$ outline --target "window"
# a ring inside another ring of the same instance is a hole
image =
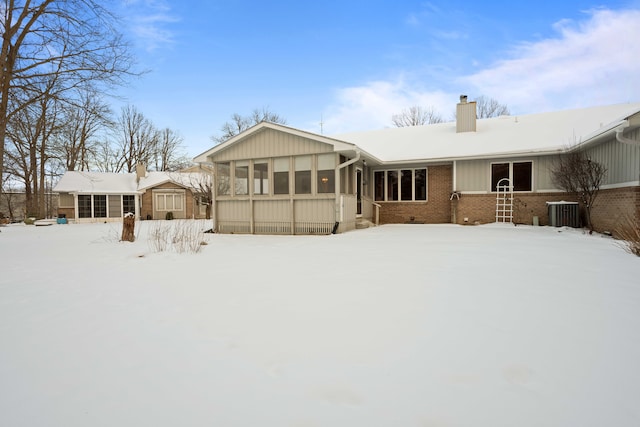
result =
[[[156,202],[155,211],[183,211],[183,195],[179,193],[159,193],[155,195],[156,197]]]
[[[427,201],[427,178],[426,169],[417,169],[413,171],[415,175],[414,178],[414,200],[419,201]]]
[[[117,218],[121,216],[122,208],[121,210],[122,195],[108,195],[108,216],[111,218]]]
[[[92,195],[78,195],[78,218],[92,218]]]
[[[127,213],[131,212],[135,214],[135,196],[133,195],[123,195],[123,210],[122,212],[123,216]]]
[[[93,195],[94,211],[94,218],[107,218],[107,208],[106,195]]]
[[[532,162],[515,162],[512,164],[513,172],[513,181],[514,191],[532,191]]]
[[[499,181],[502,179],[507,178],[511,180],[511,184],[513,187],[513,191],[532,191],[532,162],[528,161],[529,162],[495,163],[491,164],[491,191],[495,192]]]
[[[259,195],[264,195],[269,194],[268,164],[269,163],[263,162],[254,162],[254,188],[253,193]]]
[[[374,185],[375,201],[384,201],[385,197],[385,191],[384,193],[385,183],[385,171],[375,171],[374,174]]]
[[[317,178],[317,193],[335,193],[335,162],[336,158],[334,153],[318,155],[317,160],[318,165]]]
[[[275,158],[274,161],[274,194],[289,194],[289,158]]]
[[[249,175],[248,161],[236,161],[235,164],[235,187],[234,185],[236,195],[247,195],[249,190],[248,183]]]
[[[421,169],[404,169],[400,170],[374,171],[374,199],[377,201],[427,201],[427,169],[423,168]]]
[[[295,158],[295,194],[311,194],[311,156],[299,156]]]
[[[398,171],[387,171],[387,201],[398,201]]]
[[[227,161],[227,163],[219,163],[216,165],[217,173],[216,175],[217,179],[217,195],[230,195],[230,165]]]

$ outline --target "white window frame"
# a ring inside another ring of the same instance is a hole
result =
[[[166,192],[159,192],[154,194],[155,198],[155,204],[154,209],[158,212],[182,212],[184,209],[184,202],[185,194],[182,192],[172,192],[174,193]],[[172,199],[172,204],[173,208],[169,209],[166,202],[169,197]],[[176,196],[178,196],[180,203],[180,207],[176,208]],[[163,200],[163,206],[164,207],[160,208],[160,198],[164,199]]]

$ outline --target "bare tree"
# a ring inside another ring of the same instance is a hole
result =
[[[165,128],[159,132],[157,147],[155,154],[155,169],[158,171],[175,171],[183,169],[191,164],[191,161],[183,151],[183,138],[175,131],[169,128]]]
[[[29,103],[17,111],[8,124],[6,136],[9,144],[7,148],[7,166],[14,177],[21,181],[25,188],[26,204],[29,215],[40,217],[45,217],[45,195],[47,183],[47,169],[50,156],[48,146],[54,135],[58,130],[61,104],[58,98],[57,76],[48,76],[37,85],[32,83],[32,91],[38,86],[40,92],[36,102]]]
[[[419,106],[413,106],[404,110],[399,114],[392,115],[392,123],[397,127],[419,126],[429,124],[441,123],[444,121],[441,115],[435,111],[433,107],[424,108]]]
[[[553,183],[558,187],[570,193],[576,194],[585,209],[585,217],[589,230],[593,232],[594,228],[591,219],[591,211],[596,199],[601,185],[607,172],[606,167],[598,162],[591,160],[584,150],[575,148],[575,147],[564,154],[560,155],[551,168],[551,175]]]
[[[129,173],[134,172],[137,164],[142,163],[149,165],[151,160],[155,158],[159,139],[159,133],[151,121],[138,111],[135,106],[128,105],[122,108],[121,113],[116,125],[118,136],[116,142],[118,157],[118,162],[115,172],[125,172]]]
[[[70,171],[78,170],[83,171],[89,171],[95,157],[98,143],[98,137],[103,134],[113,126],[110,107],[105,103],[100,95],[95,90],[81,90],[78,95],[78,99],[63,108],[63,122],[52,146],[52,152],[63,168]]]
[[[502,104],[498,101],[493,98],[489,98],[484,96],[481,96],[475,99],[476,105],[476,115],[478,119],[496,117],[503,115],[509,115],[510,111],[507,105]]]
[[[234,113],[229,121],[225,122],[221,127],[222,135],[210,137],[215,144],[219,144],[235,136],[251,127],[264,121],[274,123],[286,125],[287,123],[285,118],[269,110],[267,106],[260,109],[254,109],[248,116],[243,116],[237,113]]]
[[[98,0],[4,0],[0,5],[0,24],[3,36],[0,51],[0,176],[4,178],[5,139],[9,120],[30,104],[38,101],[42,94],[37,90],[33,90],[33,83],[42,81],[52,76],[58,77],[62,88],[73,88],[88,82],[100,82],[104,85],[121,84],[125,76],[132,74],[132,60],[128,53],[128,46],[117,30],[117,20]],[[21,99],[10,104],[10,99]]]

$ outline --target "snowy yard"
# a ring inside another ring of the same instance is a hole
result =
[[[199,254],[155,253],[147,241],[150,222],[137,223],[138,240],[134,243],[118,243],[121,224],[14,226],[0,228],[0,425],[13,427],[158,426],[581,426],[639,426],[640,417],[640,259],[627,253],[611,238],[583,234],[580,230],[505,226],[394,225],[322,237],[286,236],[209,235]]]

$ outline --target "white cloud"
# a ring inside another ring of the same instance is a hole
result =
[[[521,114],[626,102],[640,101],[640,42],[640,10],[624,10],[616,11],[599,9],[587,12],[586,19],[580,22],[564,20],[555,23],[556,37],[532,42],[523,42],[511,50],[508,58],[469,75],[439,77],[434,79],[433,72],[427,76],[407,78],[409,73],[385,80],[371,81],[361,85],[337,90],[334,104],[327,108],[324,117],[324,133],[327,134],[392,126],[390,117],[413,105],[432,107],[447,120],[451,119],[460,93],[451,90],[463,90],[472,99],[483,94],[509,106],[512,114]],[[429,81],[431,87],[425,88],[420,82]]]
[[[431,107],[442,115],[445,120],[449,119],[455,106],[454,98],[449,94],[439,91],[419,90],[401,76],[391,81],[374,81],[361,86],[341,89],[337,92],[337,99],[336,104],[327,109],[331,112],[324,117],[324,134],[330,134],[358,130],[381,128],[392,126],[391,118],[393,114],[398,114],[404,109],[416,105]]]
[[[640,10],[630,10],[614,11],[601,9],[588,12],[588,19],[578,23],[566,20],[556,23],[554,27],[558,33],[557,37],[528,43],[522,43],[513,50],[510,58],[500,61],[486,69],[460,79],[464,84],[470,84],[479,91],[510,105],[513,111],[529,112],[596,105],[640,100],[640,63],[638,59],[640,55]]]
[[[148,51],[154,50],[161,46],[172,44],[174,40],[173,32],[166,25],[179,21],[179,18],[171,14],[171,10],[168,4],[162,0],[127,0],[123,2],[124,13],[129,24],[130,31],[136,39],[139,44],[143,46]]]

